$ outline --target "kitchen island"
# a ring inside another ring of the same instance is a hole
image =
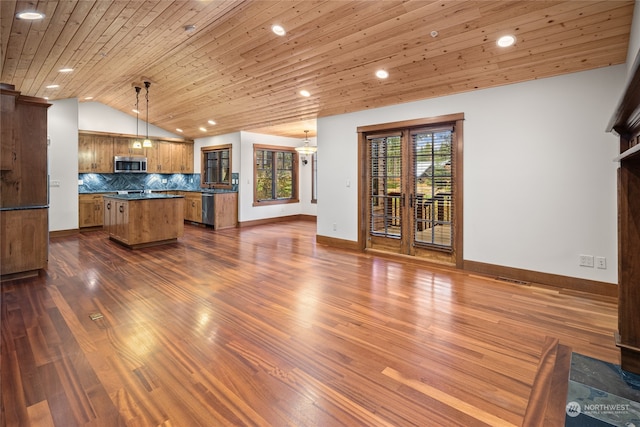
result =
[[[184,196],[154,193],[139,193],[137,194],[124,194],[104,195],[104,228],[109,233],[109,238],[132,249],[149,246],[175,242],[180,237],[184,235]]]

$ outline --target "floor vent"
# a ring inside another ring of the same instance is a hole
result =
[[[529,285],[529,282],[515,279],[499,276],[498,277],[497,275],[496,280],[503,281],[515,284],[524,285]]]
[[[102,313],[97,312],[89,315],[90,319],[93,321],[95,321],[103,318],[104,317]]]

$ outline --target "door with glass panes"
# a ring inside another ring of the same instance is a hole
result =
[[[454,249],[454,183],[453,179],[455,134],[453,124],[406,129],[385,133],[366,134],[367,180],[367,247],[401,254],[418,255],[437,251],[444,260],[448,260]]]

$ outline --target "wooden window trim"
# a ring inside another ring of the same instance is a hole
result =
[[[463,129],[464,113],[451,114],[425,118],[378,124],[357,127],[358,139],[358,213],[358,248],[365,251],[367,235],[367,219],[363,217],[366,213],[366,195],[367,184],[366,169],[367,156],[366,149],[367,145],[366,136],[373,132],[388,133],[392,131],[444,123],[454,123],[456,131],[456,144],[454,148],[456,159],[454,175],[455,197],[454,202],[456,207],[456,228],[454,234],[454,263],[456,267],[462,268],[464,259],[463,250],[464,246],[463,237],[464,210],[463,205],[464,196],[463,192],[464,184],[464,177],[463,172],[464,168],[463,159],[464,133]]]
[[[295,203],[299,203],[299,157],[297,151],[292,147],[270,145],[254,144],[253,149],[253,206],[264,206],[286,204]],[[257,158],[256,152],[260,150],[279,152],[283,152],[292,153],[292,167],[293,171],[292,178],[294,182],[292,183],[293,189],[292,197],[287,199],[267,200],[257,201],[257,172],[256,168]]]
[[[201,147],[201,166],[200,170],[201,174],[200,187],[203,188],[226,189],[232,189],[232,144],[224,144],[220,145]],[[205,182],[206,172],[205,174],[206,166],[206,158],[205,160],[206,153],[214,151],[224,151],[229,150],[229,172],[228,183],[215,183],[213,184]]]

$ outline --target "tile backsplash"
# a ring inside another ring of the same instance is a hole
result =
[[[142,174],[134,173],[100,174],[87,173],[85,174],[79,174],[79,193],[90,193],[124,191],[147,190],[169,190],[200,191],[200,174]],[[234,183],[232,191],[237,191],[238,174],[233,172],[232,179]]]

